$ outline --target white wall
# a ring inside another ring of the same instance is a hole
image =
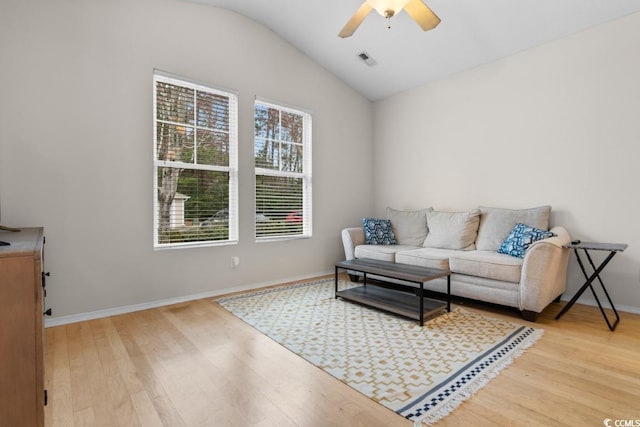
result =
[[[343,256],[339,236],[342,226],[372,209],[371,174],[353,167],[355,161],[372,164],[372,104],[266,28],[242,16],[222,9],[171,0],[54,0],[3,0],[0,4],[0,184],[3,225],[46,227],[46,267],[51,273],[47,303],[58,317],[184,296],[250,286],[333,271],[333,263]],[[156,251],[152,250],[152,76],[154,68],[239,91],[240,243],[235,246]],[[253,102],[256,95],[313,110],[313,170],[314,222],[312,239],[256,244],[253,237]],[[231,256],[240,256],[240,266],[231,269]]]
[[[640,239],[638,186],[640,182],[640,55],[637,50],[640,37],[640,13],[590,30],[374,103],[375,211],[382,216],[386,205],[401,208],[420,208],[430,206],[443,210],[468,210],[479,205],[513,208],[524,208],[548,204],[552,206],[552,223],[566,226],[573,237],[583,240],[627,243],[630,247],[611,261],[603,276],[615,303],[630,310],[640,310]],[[576,292],[581,279],[575,258],[571,256],[567,298]]]

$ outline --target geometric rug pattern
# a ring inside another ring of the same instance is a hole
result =
[[[219,299],[217,303],[267,336],[358,391],[402,416],[414,421],[416,425],[433,423],[445,416],[476,392],[537,340],[544,331],[481,315],[459,308],[431,318],[421,328],[415,321],[339,299],[334,299],[334,279],[325,279],[288,286],[258,291]],[[341,282],[340,289],[351,286],[350,282]]]

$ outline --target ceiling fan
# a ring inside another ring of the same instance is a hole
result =
[[[373,9],[388,20],[388,28],[390,28],[390,19],[399,12],[404,9],[411,18],[425,31],[435,28],[441,21],[422,0],[366,0],[360,7],[343,28],[338,35],[342,38],[350,37]]]

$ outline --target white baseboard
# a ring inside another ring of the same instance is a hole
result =
[[[293,277],[265,282],[236,286],[195,294],[136,304],[99,310],[95,311],[45,319],[45,327],[52,327],[118,315],[190,301],[215,297],[226,294],[257,289],[284,283],[316,278],[332,274],[329,272]]]
[[[619,312],[627,312],[631,313],[640,314],[640,307],[629,306],[616,304],[614,300],[615,309]],[[576,303],[581,304],[598,307],[596,300],[591,298],[580,297]],[[605,298],[601,298],[599,297],[602,304],[605,309],[610,308],[608,302]],[[562,301],[569,301],[573,297],[571,296],[561,298]]]

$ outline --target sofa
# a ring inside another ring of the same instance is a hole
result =
[[[549,227],[551,206],[541,206],[528,209],[508,209],[492,207],[481,207],[465,212],[438,211],[431,208],[416,210],[399,210],[388,207],[386,218],[364,218],[362,227],[344,228],[341,235],[346,259],[365,258],[451,270],[451,295],[517,308],[525,320],[535,322],[542,311],[552,302],[559,299],[565,290],[569,250],[562,246],[572,241],[568,231],[562,226]],[[446,293],[446,278],[425,282],[425,289]],[[351,281],[359,280],[356,272],[350,272]]]

